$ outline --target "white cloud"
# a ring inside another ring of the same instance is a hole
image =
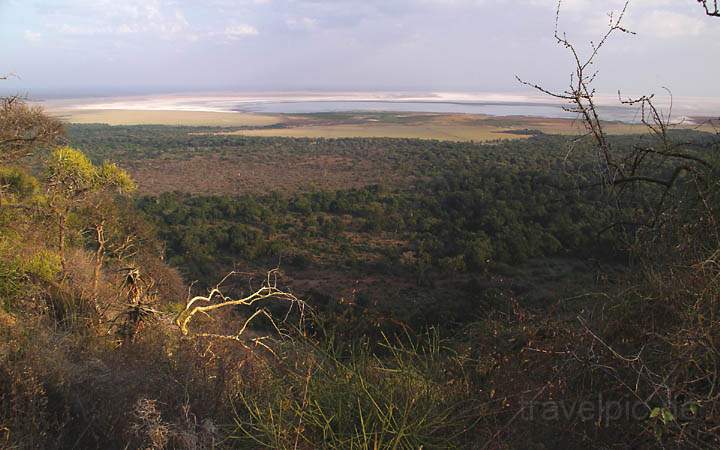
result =
[[[238,25],[232,25],[225,28],[223,33],[226,39],[231,40],[238,40],[246,37],[259,35],[259,31],[254,27],[250,25],[246,24],[240,24]]]
[[[24,39],[32,43],[36,43],[40,41],[42,37],[41,33],[35,32],[28,30],[27,29],[24,33]]]
[[[163,40],[182,41],[194,43],[204,39],[215,39],[219,37],[227,41],[235,41],[260,34],[256,28],[243,22],[234,22],[240,11],[235,8],[217,14],[212,22],[204,24],[201,20],[191,24],[185,13],[195,12],[196,6],[188,0],[125,0],[121,2],[114,0],[71,0],[56,8],[42,11],[46,30],[71,38],[78,38],[92,36],[114,38],[121,36],[142,35],[143,39],[156,38]],[[219,11],[215,7],[235,5],[234,7],[269,3],[273,0],[208,0],[208,7],[215,12]]]
[[[596,0],[562,0],[561,7],[561,11],[581,12],[599,8],[608,11],[622,9],[627,0],[607,0],[600,2]],[[657,6],[670,4],[674,0],[630,0],[628,7],[630,9],[643,6]],[[555,10],[558,6],[558,0],[523,0],[518,3],[527,3],[536,6],[543,6]],[[503,0],[495,0],[500,3],[503,3]]]
[[[127,24],[123,24],[119,25],[116,30],[118,34],[128,34],[135,33],[139,31],[137,27],[133,25]]]
[[[67,24],[63,24],[56,30],[63,35],[76,36],[93,35],[99,33],[100,31],[99,29],[79,26]]]
[[[285,20],[285,22],[288,28],[292,30],[303,30],[307,31],[315,29],[317,26],[317,20],[309,17],[290,17]]]
[[[691,16],[675,12],[657,10],[642,16],[635,26],[636,30],[640,35],[645,34],[653,37],[662,38],[673,38],[698,36],[706,32],[707,24],[701,17]]]
[[[175,35],[183,32],[189,28],[189,23],[182,12],[179,10],[175,10],[173,16],[170,18],[162,18],[159,24],[155,24],[162,33]]]
[[[641,37],[663,38],[678,38],[699,36],[703,33],[710,31],[705,17],[691,5],[678,6],[678,2],[671,0],[633,0],[628,3],[622,22],[623,27],[637,34]],[[607,32],[612,21],[616,20],[626,4],[626,0],[608,0],[604,2],[599,2],[592,0],[562,0],[560,15],[560,31],[569,30],[576,33],[598,37]],[[544,6],[548,8],[557,8],[557,0],[521,0],[535,6]]]
[[[190,26],[182,11],[175,7],[175,2],[168,0],[126,0],[122,2],[106,0],[75,0],[55,9],[51,9],[46,14],[46,26],[65,35],[73,36],[131,34],[141,33],[154,34],[164,39],[177,37],[187,33]]]

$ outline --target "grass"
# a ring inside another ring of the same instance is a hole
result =
[[[356,137],[369,138],[379,137],[390,138],[405,138],[462,141],[486,141],[502,139],[514,139],[526,137],[504,133],[504,129],[490,126],[477,126],[457,125],[449,127],[438,125],[407,125],[375,123],[377,124],[346,125],[304,126],[295,128],[275,129],[243,130],[236,133],[240,135],[255,136],[299,137],[310,138],[352,138]]]
[[[394,138],[423,139],[466,142],[471,141],[481,142],[512,139],[527,139],[531,134],[517,134],[518,131],[532,129],[547,134],[578,135],[583,132],[579,123],[573,120],[516,116],[501,117],[469,114],[389,113],[348,113],[346,114],[322,114],[288,115],[283,118],[283,127],[258,129],[250,129],[218,133],[220,134],[271,137],[314,138]],[[613,134],[631,134],[643,132],[643,127],[635,125],[616,123],[609,123],[606,130]]]
[[[385,339],[380,343],[379,356],[365,343],[346,348],[304,340],[293,342],[291,357],[285,358],[283,366],[270,371],[260,386],[253,386],[250,391],[239,393],[236,406],[236,431],[234,438],[241,447],[296,448],[365,449],[392,448],[456,448],[468,445],[466,433],[483,417],[485,406],[480,400],[469,400],[470,379],[462,376],[449,381],[446,374],[463,365],[455,353],[446,347],[435,330],[418,339]]]

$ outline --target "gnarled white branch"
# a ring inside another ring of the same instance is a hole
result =
[[[249,307],[262,300],[273,300],[287,302],[292,305],[297,304],[302,314],[305,304],[291,293],[283,291],[277,287],[277,268],[268,272],[267,276],[260,288],[253,293],[243,298],[233,299],[225,296],[222,292],[220,287],[224,281],[238,272],[230,272],[216,287],[211,290],[207,296],[196,296],[188,300],[185,308],[177,317],[175,322],[180,329],[183,335],[190,335],[189,325],[195,314],[203,314],[210,317],[209,313],[219,309],[236,306],[244,306]],[[239,341],[253,320],[262,315],[268,318],[277,332],[282,334],[279,328],[269,313],[262,309],[254,312],[244,323],[235,335],[223,335],[208,333],[197,333],[197,337],[214,337]],[[253,340],[260,343],[258,339]]]

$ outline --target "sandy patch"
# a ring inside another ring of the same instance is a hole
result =
[[[267,126],[282,123],[282,118],[277,116],[243,113],[213,112],[201,111],[174,111],[142,110],[119,110],[51,109],[50,113],[68,122],[85,124],[92,123],[102,123],[112,125],[175,125],[198,126]]]

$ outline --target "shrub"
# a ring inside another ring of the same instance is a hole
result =
[[[40,280],[46,282],[54,280],[61,271],[61,262],[60,257],[57,253],[46,250],[41,250],[27,260],[22,262],[21,265],[24,272],[28,274],[36,277]]]
[[[0,185],[5,191],[13,194],[20,198],[26,198],[31,196],[39,190],[39,183],[37,179],[28,174],[23,170],[15,168],[0,168]]]

